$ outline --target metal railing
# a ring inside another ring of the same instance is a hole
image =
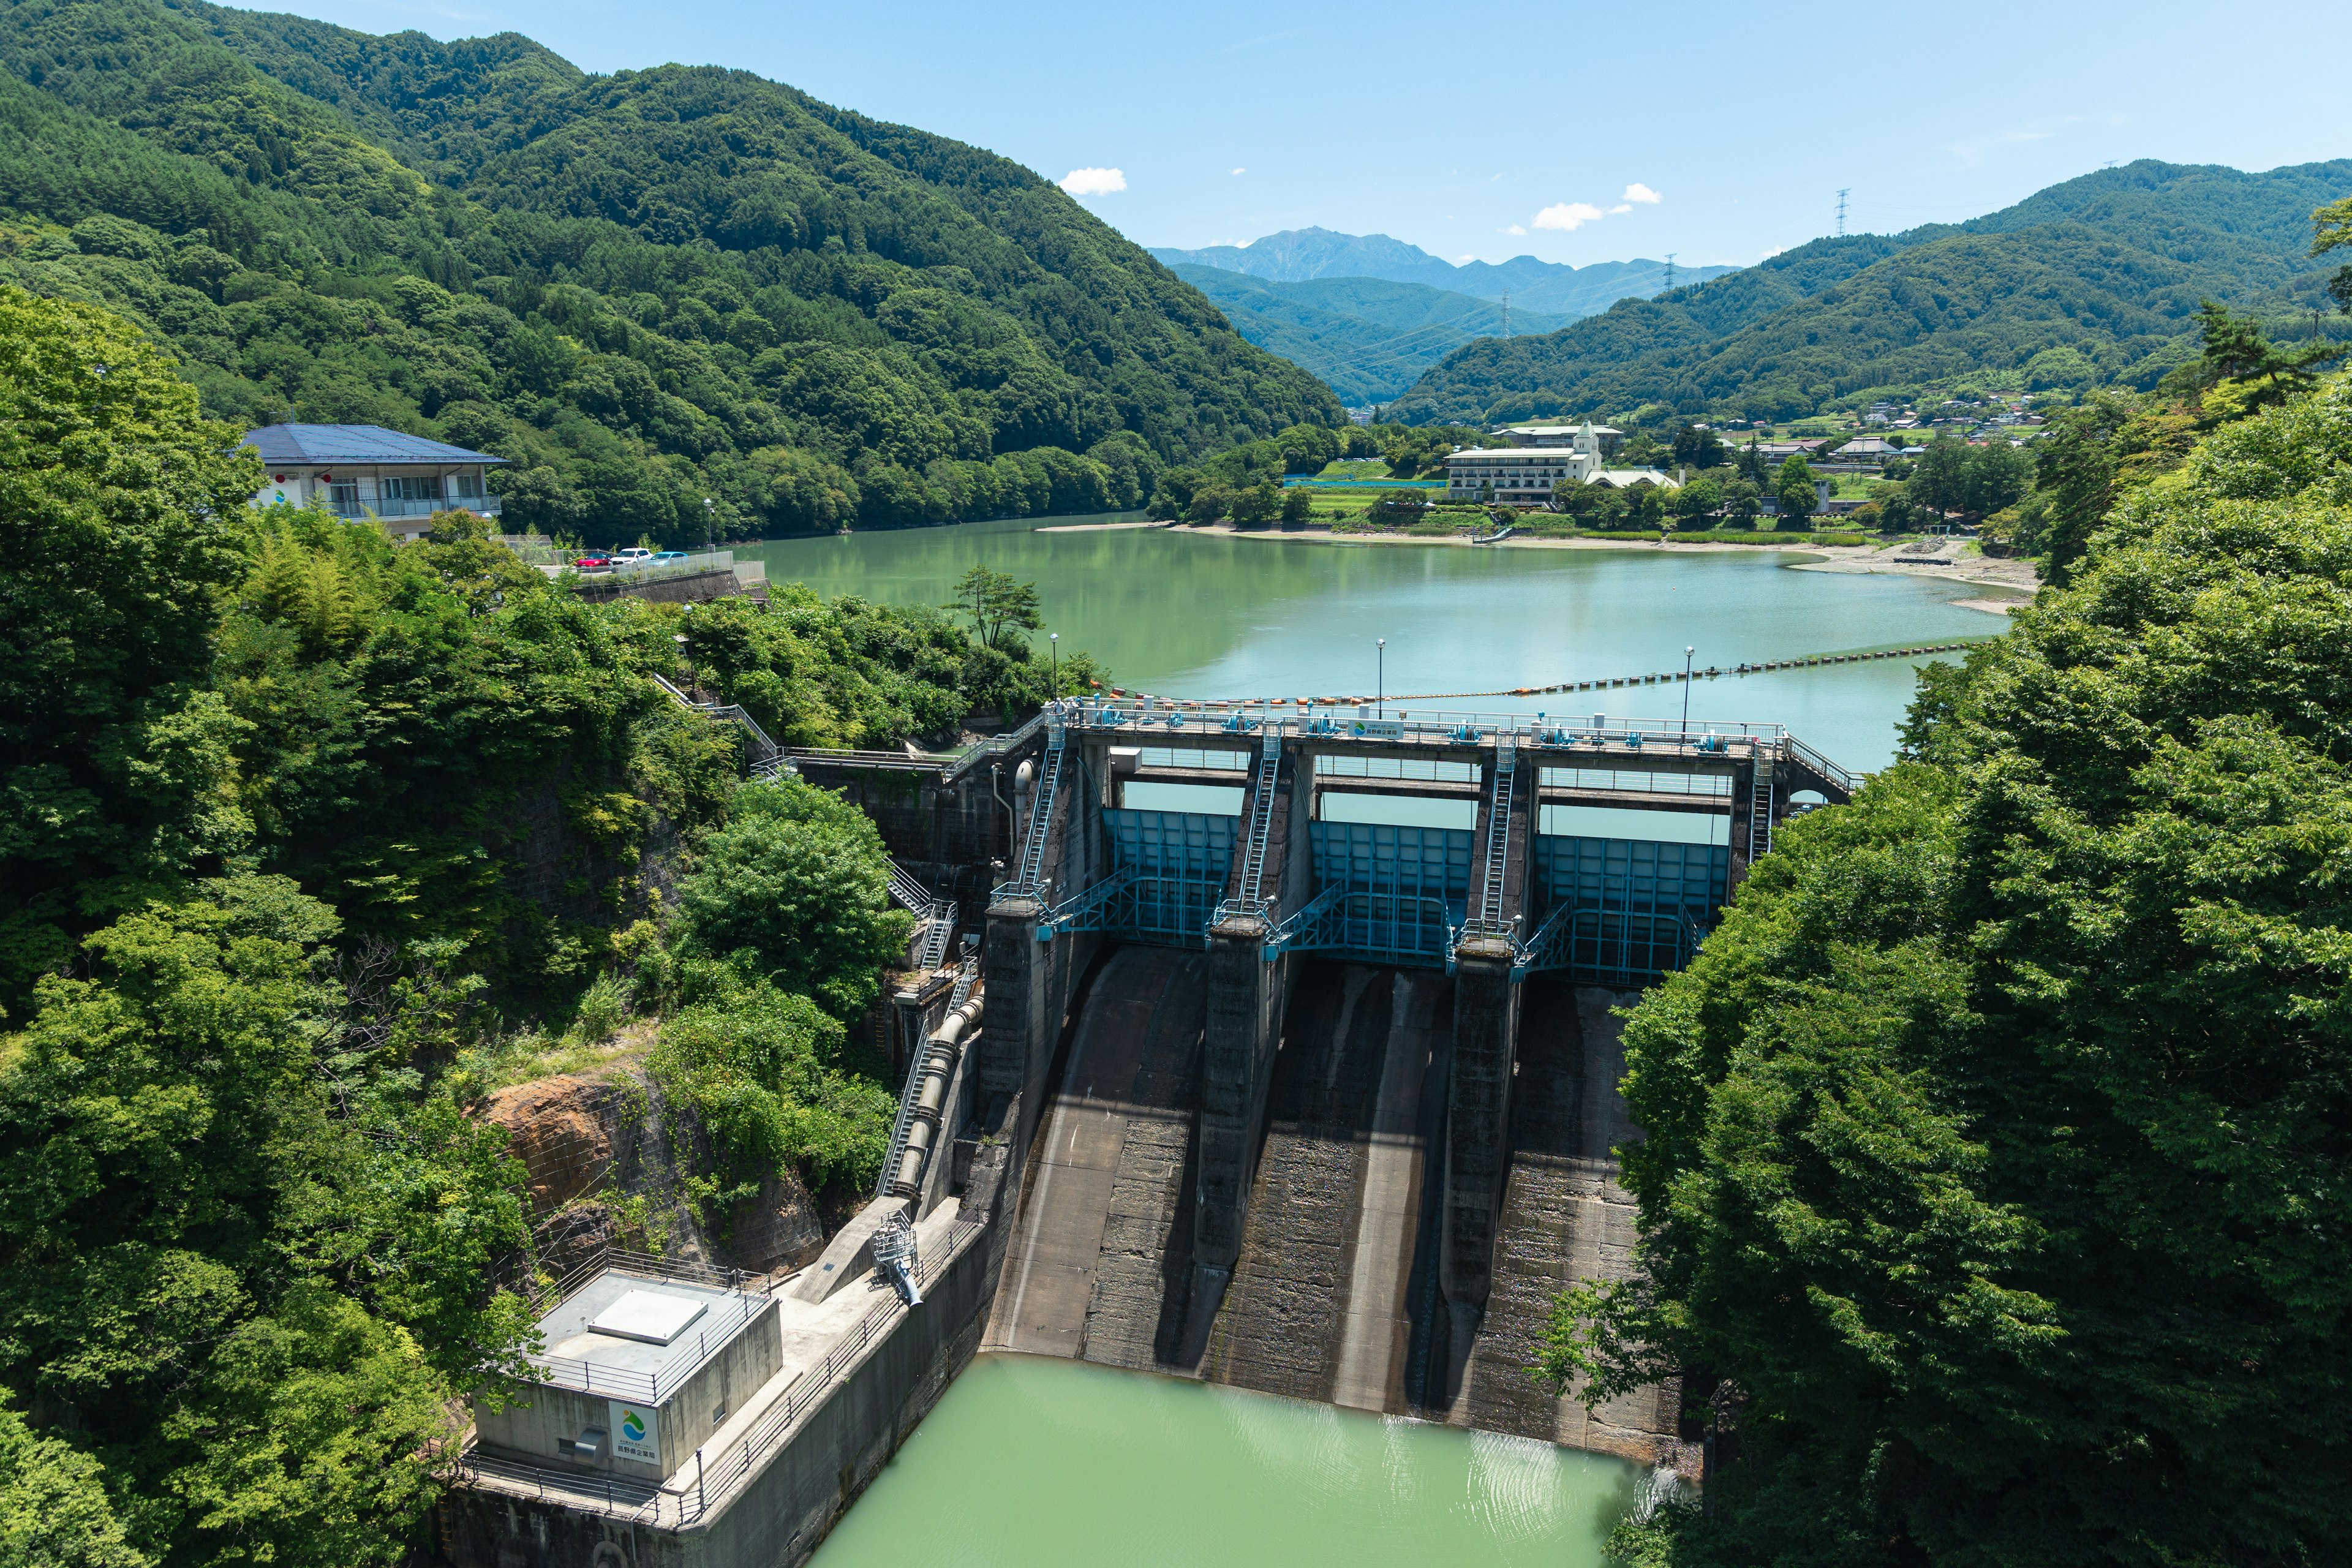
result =
[[[534,1354],[524,1358],[535,1373],[535,1382],[590,1394],[607,1394],[656,1404],[666,1388],[673,1390],[710,1354],[714,1336],[722,1348],[730,1335],[772,1304],[770,1298],[734,1291],[709,1306],[709,1316],[698,1324],[693,1342],[680,1342],[661,1364],[649,1371],[604,1365],[581,1358]]]
[[[1507,741],[1499,745],[1488,801],[1487,828],[1479,908],[1474,920],[1465,922],[1465,935],[1507,935],[1513,927],[1502,916],[1507,865],[1513,784],[1516,763],[1516,747]]]
[[[1217,923],[1237,917],[1264,917],[1270,905],[1263,895],[1263,879],[1270,841],[1281,755],[1280,735],[1269,733],[1263,738],[1251,803],[1251,817],[1244,850],[1238,895],[1219,904],[1213,917]]]
[[[688,710],[737,726],[745,732],[752,752],[755,773],[771,776],[780,765],[783,751],[769,737],[762,727],[740,705],[699,702],[658,673],[648,673],[648,679],[675,701]]]
[[[1069,752],[1066,738],[1057,727],[1053,735],[1034,797],[1021,857],[1013,880],[1002,890],[1013,896],[1034,898],[1041,896],[1044,862],[1051,834],[1053,816]]]

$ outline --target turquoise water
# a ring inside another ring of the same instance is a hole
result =
[[[1424,1568],[1473,1563],[1506,1568],[1597,1568],[1607,1530],[1632,1506],[1642,1474],[1622,1462],[1535,1442],[1352,1413],[1265,1395],[1051,1360],[986,1355],[961,1375],[814,1556],[814,1568],[1192,1568],[1203,1564],[1279,1564],[1283,1568]]]
[[[1650,545],[1602,550],[1481,549],[1205,535],[1162,530],[1043,531],[1024,521],[777,542],[737,552],[766,562],[772,581],[797,578],[827,595],[853,593],[884,603],[943,603],[964,569],[979,563],[1035,583],[1062,647],[1090,649],[1125,687],[1168,696],[1253,698],[1458,692],[1677,669],[1689,645],[1700,668],[1998,634],[2001,617],[1952,604],[1977,590],[1956,582],[1802,572],[1781,552],[1677,552]],[[1895,725],[1914,689],[1910,661],[1887,661],[1702,681],[1690,692],[1693,719],[1777,721],[1850,769],[1877,768],[1892,758]],[[1426,698],[1429,709],[1575,712],[1680,719],[1678,685],[1539,698]]]

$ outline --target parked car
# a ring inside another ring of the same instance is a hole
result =
[[[633,565],[655,559],[655,552],[644,547],[631,547],[616,551],[613,556],[614,565]]]
[[[687,552],[676,551],[664,551],[653,555],[651,559],[654,563],[672,563],[685,562],[688,558]]]
[[[577,558],[574,563],[575,568],[582,571],[598,571],[610,570],[614,564],[613,557],[601,553],[590,553]]]

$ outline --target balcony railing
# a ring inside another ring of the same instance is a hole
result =
[[[384,519],[428,517],[441,511],[464,510],[484,517],[499,517],[501,509],[499,498],[491,496],[462,500],[422,500],[382,499],[375,501],[330,506],[337,516],[356,521],[371,516]]]

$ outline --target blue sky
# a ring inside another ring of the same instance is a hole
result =
[[[302,13],[373,33],[415,28],[443,38],[519,30],[598,72],[680,60],[749,68],[849,108],[983,145],[1059,180],[1084,170],[1087,206],[1139,243],[1198,247],[1307,226],[1393,235],[1452,259],[1533,255],[1575,264],[1675,251],[1682,263],[1747,263],[1832,230],[1837,189],[1850,187],[1849,227],[1881,232],[1975,216],[2109,162],[2146,157],[2259,169],[2352,155],[2352,102],[2341,68],[2352,52],[2352,5],[2330,5],[2063,4],[1966,12],[1922,7],[1725,5],[1625,8],[1547,5],[1052,5],[722,3],[656,6],[610,0],[306,0]]]

